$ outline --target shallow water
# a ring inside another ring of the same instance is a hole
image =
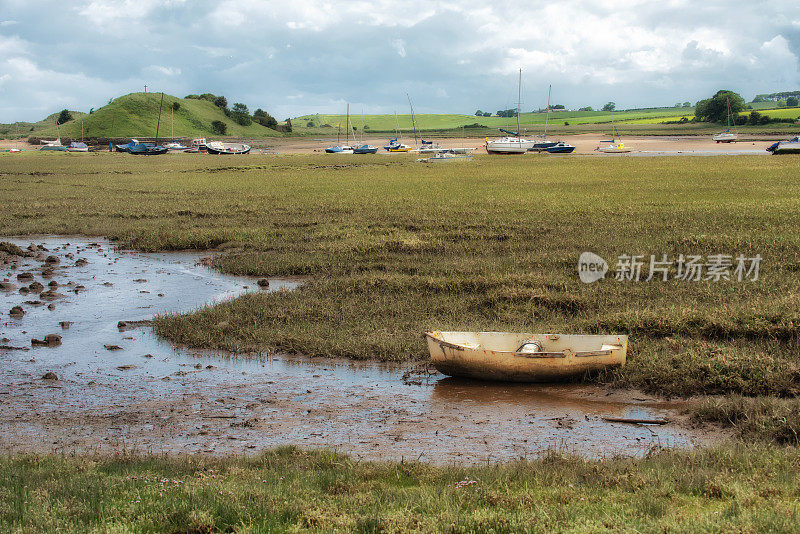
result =
[[[676,425],[642,426],[603,422],[603,416],[681,419],[680,406],[634,392],[611,392],[595,386],[503,384],[458,380],[433,372],[412,372],[399,366],[320,359],[311,360],[278,354],[240,355],[183,349],[158,339],[149,326],[119,329],[118,321],[147,320],[160,313],[185,311],[259,289],[254,279],[224,275],[203,265],[201,253],[149,254],[117,250],[109,241],[80,238],[45,237],[10,240],[24,248],[33,240],[61,259],[51,279],[41,277],[42,259],[26,258],[14,269],[3,268],[0,277],[21,287],[17,274],[30,271],[43,286],[55,279],[64,298],[38,305],[36,293],[0,292],[3,345],[20,349],[0,349],[0,447],[8,451],[110,452],[121,448],[146,452],[229,454],[254,451],[283,444],[333,447],[360,458],[381,459],[419,458],[438,463],[454,461],[485,462],[530,456],[555,448],[592,456],[644,454],[654,446],[687,447],[713,439],[706,434]],[[48,333],[62,336],[59,347],[31,347],[31,338],[42,339]],[[298,281],[271,280],[268,291],[295,289]],[[8,310],[18,304],[28,312],[20,319],[9,318]],[[48,371],[57,373],[58,381],[40,379]],[[74,265],[79,258],[87,260],[86,265]],[[63,331],[60,321],[73,323]]]

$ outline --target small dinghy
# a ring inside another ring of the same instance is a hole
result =
[[[432,331],[425,334],[434,368],[447,375],[480,379],[516,382],[552,382],[576,377],[588,372],[626,365],[627,335],[574,335],[485,332],[448,332]]]
[[[766,149],[766,150],[774,155],[787,154],[796,154],[800,153],[800,136],[797,136],[792,139],[787,141],[780,141],[775,143]]]
[[[162,155],[167,153],[167,149],[165,147],[151,144],[152,143],[139,143],[130,148],[129,153],[135,155]]]
[[[555,154],[568,154],[573,152],[576,147],[572,145],[562,141],[560,141],[549,147],[545,149],[548,153]]]
[[[71,142],[67,149],[70,152],[88,152],[88,145],[82,142]]]
[[[325,149],[325,153],[338,154],[353,154],[354,150],[352,146],[348,145],[337,145],[339,146],[330,147]]]
[[[216,141],[205,143],[205,146],[209,154],[233,155],[248,154],[252,148],[248,145],[240,143],[227,143]]]

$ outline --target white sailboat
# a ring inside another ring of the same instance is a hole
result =
[[[523,139],[520,135],[520,126],[519,119],[521,104],[521,68],[519,71],[518,92],[517,121],[517,129],[516,136],[508,136],[495,140],[489,141],[487,138],[486,145],[486,149],[489,154],[521,154],[526,152],[534,146],[534,141]]]
[[[350,128],[349,117],[349,103],[347,104],[346,127],[346,141],[345,145],[339,145],[332,147],[326,148],[325,151],[327,153],[344,154],[354,154],[354,149],[349,143],[349,132]]]
[[[712,136],[712,139],[717,143],[730,143],[738,140],[738,134],[731,131],[731,111],[729,99],[730,98],[726,98],[727,110],[727,129],[723,132],[718,133]]]
[[[611,111],[612,133],[612,139],[609,141],[605,141],[609,144],[597,146],[596,150],[602,153],[627,153],[632,152],[632,148],[624,144],[621,139],[618,139],[620,136],[614,124],[613,117],[613,110]]]

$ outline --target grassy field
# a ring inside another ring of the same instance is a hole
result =
[[[415,163],[413,157],[252,156],[240,159],[183,156],[143,159],[113,154],[36,154],[0,156],[1,186],[0,226],[5,234],[42,233],[107,235],[142,250],[221,248],[215,264],[225,272],[263,276],[312,276],[301,291],[248,296],[188,315],[159,318],[157,333],[188,345],[244,351],[268,348],[357,359],[420,360],[428,354],[419,333],[428,329],[629,333],[629,363],[623,370],[601,376],[602,381],[672,395],[724,393],[792,397],[800,391],[799,297],[796,291],[800,257],[800,184],[797,180],[798,157],[628,158],[479,157],[467,165],[429,166]],[[666,255],[762,255],[760,280],[619,282],[611,277],[589,286],[578,281],[576,263],[582,251],[593,251],[608,261],[612,270],[621,254]]]
[[[415,114],[416,127],[420,131],[455,129],[468,125],[477,124],[492,128],[516,127],[516,118],[488,117],[479,117],[472,115],[450,114]],[[413,131],[413,125],[410,113],[394,115],[363,115],[351,115],[350,124],[360,132],[363,126],[368,131],[392,132],[397,128],[407,133]],[[335,133],[340,126],[343,132],[346,124],[346,115],[326,115],[317,114],[303,116],[293,119],[293,127],[297,133]],[[693,108],[657,108],[653,109],[615,112],[612,119],[619,122],[653,119],[672,120],[685,114],[693,117]],[[608,112],[555,111],[550,114],[549,121],[554,124],[562,124],[566,121],[576,125],[602,123],[611,123],[612,114]],[[528,126],[545,124],[546,113],[521,113],[520,124]]]
[[[155,137],[159,108],[161,100],[161,93],[133,93],[117,98],[90,114],[82,114],[57,128],[54,119],[45,127],[41,127],[35,133],[37,137],[54,138],[60,133],[62,138],[81,139],[81,118],[83,122],[83,136],[88,137]],[[228,136],[242,138],[252,137],[257,138],[281,136],[278,132],[255,123],[245,127],[238,124],[224,114],[222,110],[207,100],[184,99],[165,94],[159,131],[160,138],[173,137],[190,137],[219,136],[213,133],[211,123],[218,120],[226,124]],[[176,101],[180,106],[179,110],[172,112],[170,108]]]
[[[130,458],[0,457],[0,528],[4,532],[194,532],[449,532],[796,532],[800,511],[797,451],[767,447],[741,447],[693,452],[658,452],[645,459],[590,461],[555,454],[536,461],[484,467],[437,467],[414,463],[357,463],[331,452],[307,452],[285,447],[251,459],[157,458]]]
[[[637,125],[655,125],[670,121],[677,121],[684,117],[690,120],[694,115],[694,108],[656,108],[643,110],[627,110],[613,113],[598,111],[589,112],[569,111],[558,111],[550,113],[549,122],[554,127],[563,126],[566,121],[570,127],[582,131],[586,126],[601,125],[608,130],[612,119],[620,126]],[[469,115],[447,114],[420,114],[415,116],[416,127],[419,132],[457,130],[468,125],[479,125],[490,129],[505,128],[516,130],[516,118],[478,117]],[[350,116],[350,123],[360,134],[363,125],[365,131],[394,132],[398,127],[406,138],[413,133],[413,124],[410,114],[398,114],[395,120],[395,115],[380,115]],[[323,115],[317,114],[299,117],[292,120],[295,133],[309,135],[325,135],[336,134],[338,127],[344,133],[346,121],[346,115]],[[545,113],[521,113],[520,118],[521,127],[530,131],[539,131],[543,129],[546,117]],[[780,118],[800,118],[800,108],[783,108],[758,111],[763,115]],[[475,133],[476,128],[465,128],[465,133]],[[719,125],[700,125],[714,129]]]

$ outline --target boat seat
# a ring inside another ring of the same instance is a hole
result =
[[[468,349],[475,350],[479,349],[482,346],[478,343],[472,342],[463,342],[458,344]]]

